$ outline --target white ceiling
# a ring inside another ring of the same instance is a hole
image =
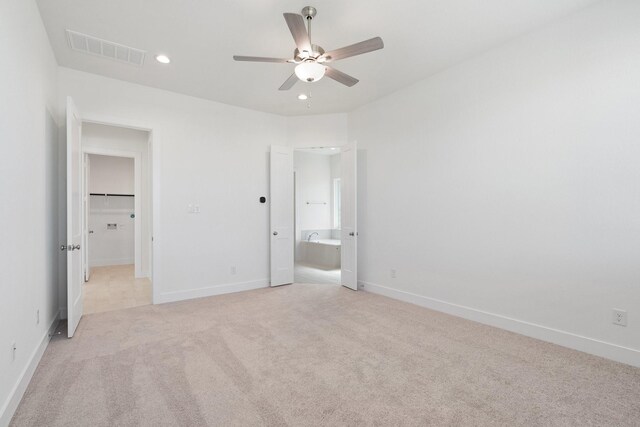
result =
[[[349,88],[327,78],[315,83],[298,82],[289,92],[277,91],[279,87],[293,71],[293,64],[234,62],[232,55],[291,57],[295,45],[283,17],[282,12],[299,12],[309,1],[273,0],[38,0],[40,11],[59,64],[66,67],[225,103],[285,115],[321,114],[349,111],[492,47],[595,2],[591,0],[414,0],[395,1],[375,0],[321,0],[309,3],[319,9],[312,25],[312,41],[329,50],[377,36],[383,37],[385,49],[332,63],[336,68],[361,80],[358,84]],[[65,28],[147,51],[148,55],[142,68],[73,51],[67,45]],[[158,63],[152,58],[158,53],[166,53],[173,61],[167,66]],[[312,96],[310,108],[296,96],[309,90]]]

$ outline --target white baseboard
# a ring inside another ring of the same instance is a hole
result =
[[[512,318],[444,301],[407,292],[360,280],[359,284],[366,291],[424,307],[499,328],[544,341],[634,366],[640,367],[640,351],[591,338],[556,329]]]
[[[151,278],[149,271],[143,271],[142,269],[138,269],[136,266],[134,276],[136,279],[141,278]]]
[[[216,285],[193,289],[160,293],[158,300],[153,303],[162,303],[173,302],[191,299],[231,293],[244,291],[267,287],[269,286],[269,280],[266,279],[252,281],[226,284]]]
[[[55,332],[59,321],[59,316],[57,313],[49,328],[44,335],[39,345],[34,350],[27,364],[23,370],[17,382],[13,387],[7,399],[0,409],[0,427],[4,427],[8,426],[20,402],[47,347],[51,338]]]

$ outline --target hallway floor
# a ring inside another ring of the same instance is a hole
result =
[[[117,266],[92,267],[90,281],[85,283],[83,293],[83,314],[89,314],[123,309],[152,304],[152,289],[151,282],[148,278],[135,279],[134,265],[117,265]]]
[[[296,283],[328,284],[340,284],[341,278],[341,269],[325,269],[309,264],[300,262],[296,262],[294,268],[294,279]]]

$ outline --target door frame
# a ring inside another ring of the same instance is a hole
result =
[[[126,158],[133,158],[134,162],[134,241],[134,260],[135,278],[142,278],[147,277],[142,270],[142,219],[147,220],[142,211],[141,202],[142,188],[142,180],[141,161],[142,153],[134,150],[119,150],[107,148],[87,147],[82,146],[83,161],[85,164],[88,155],[99,155]],[[87,248],[87,254],[89,248],[88,243],[89,239],[88,224],[83,230],[83,239]],[[89,267],[87,258],[83,269],[87,277],[86,271]],[[83,212],[84,217],[88,218],[89,212]],[[88,185],[90,178],[86,177],[85,181]],[[89,202],[82,208],[87,209],[89,206]],[[90,193],[85,189],[84,194]],[[82,170],[86,172],[86,167]]]
[[[88,226],[89,220],[89,215],[90,197],[89,190],[90,166],[89,155],[83,151],[82,143],[81,145],[81,152],[83,165],[82,172],[83,185],[82,192],[83,201],[82,205],[83,229],[83,239],[82,244],[84,248],[83,251],[83,276],[84,282],[90,281],[89,252],[89,230]]]
[[[330,155],[338,155],[342,152],[340,151],[346,144],[341,145],[317,146],[310,146],[308,147],[304,146],[300,147],[296,146],[293,147],[294,159],[294,177],[296,172],[295,163],[295,152],[298,151],[314,149],[336,149],[336,152]],[[299,230],[297,228],[298,220],[295,199],[296,201],[297,183],[294,179],[294,208],[293,206],[294,214],[294,249],[295,251],[295,239]],[[340,270],[341,274],[341,279],[343,276],[342,262]],[[331,191],[331,197],[333,197],[333,188]],[[295,268],[295,253],[294,251],[294,266]],[[356,188],[358,186],[356,180]],[[344,286],[341,282],[340,286]],[[357,205],[357,199],[356,202],[356,207]],[[333,185],[333,182],[330,184]],[[357,170],[356,175],[357,177]]]
[[[152,304],[159,304],[161,299],[162,267],[160,262],[161,258],[161,238],[162,234],[161,230],[160,211],[160,162],[161,146],[155,134],[153,127],[146,122],[133,119],[112,116],[100,114],[86,113],[83,112],[82,118],[82,122],[96,124],[139,130],[148,132],[148,160],[150,165],[148,173],[149,182],[151,187],[148,193],[150,198],[150,219],[149,223],[151,231],[151,238],[149,243],[148,241],[150,258],[149,275],[152,287]]]

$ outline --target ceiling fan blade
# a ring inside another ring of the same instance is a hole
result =
[[[259,62],[282,63],[286,63],[290,60],[286,59],[278,58],[263,57],[245,56],[241,56],[235,55],[234,54],[233,59],[237,61],[244,61]]]
[[[349,87],[353,86],[360,81],[359,80],[334,68],[326,66],[326,70],[325,75],[330,78]]]
[[[348,46],[324,53],[322,56],[327,61],[333,61],[350,57],[362,54],[381,49],[384,47],[383,41],[379,36],[371,39],[367,40]]]
[[[280,86],[279,90],[283,91],[284,90],[290,90],[299,79],[295,73],[294,73]]]
[[[300,52],[306,51],[311,53],[311,44],[304,21],[302,15],[291,13],[283,13],[284,17],[293,37],[297,47]]]

